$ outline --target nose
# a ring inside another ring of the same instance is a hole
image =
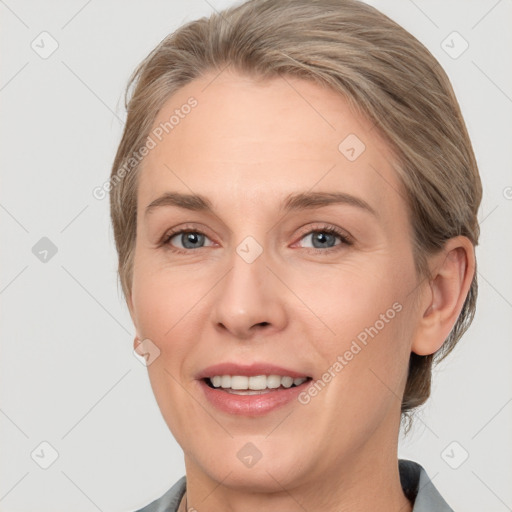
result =
[[[246,261],[235,252],[233,256],[231,268],[216,288],[216,294],[213,310],[213,321],[216,329],[228,333],[240,340],[247,340],[263,333],[268,334],[279,331],[285,328],[287,324],[287,314],[285,306],[285,299],[286,289],[267,266],[265,251],[254,261],[250,263]]]

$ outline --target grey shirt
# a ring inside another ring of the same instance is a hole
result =
[[[401,484],[405,494],[409,500],[413,503],[413,512],[453,512],[453,510],[445,501],[432,483],[423,467],[414,461],[399,459],[399,469]],[[186,489],[186,477],[183,476],[162,496],[136,512],[177,512],[178,507]]]

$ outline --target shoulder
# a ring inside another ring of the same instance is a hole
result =
[[[414,503],[413,512],[454,512],[452,508],[446,502],[435,487],[424,468],[416,462],[410,460],[400,459],[399,464],[400,479],[404,493],[410,501]]]
[[[186,486],[186,477],[184,476],[179,480],[162,496],[136,512],[176,512],[180,502],[185,492]]]

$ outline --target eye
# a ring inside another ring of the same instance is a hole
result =
[[[346,245],[352,245],[352,243],[348,236],[335,227],[327,226],[312,230],[307,233],[300,239],[307,241],[305,245],[301,245],[302,247],[315,249],[324,252],[331,249],[337,250],[337,246]],[[307,242],[311,243],[308,247]]]
[[[168,234],[162,244],[177,252],[188,252],[188,250],[197,249],[210,245],[214,245],[212,243],[204,245],[206,241],[211,241],[205,234],[199,231],[189,230],[182,230]]]

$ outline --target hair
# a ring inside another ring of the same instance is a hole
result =
[[[112,168],[110,183],[111,214],[118,257],[118,270],[125,300],[131,292],[136,231],[138,162],[133,163],[133,156],[144,146],[158,112],[169,97],[186,84],[209,73],[219,73],[228,67],[241,74],[263,80],[284,76],[299,77],[333,89],[345,98],[354,109],[371,121],[394,155],[393,163],[404,191],[412,227],[414,260],[419,277],[429,279],[427,257],[441,250],[448,239],[460,235],[467,236],[474,245],[478,244],[479,228],[477,217],[482,191],[476,160],[460,108],[447,75],[428,49],[406,30],[378,10],[357,0],[250,0],[209,16],[186,23],[164,39],[138,66],[129,80],[125,96],[127,120]],[[457,321],[441,348],[434,354],[422,356],[412,353],[401,407],[402,419],[411,420],[411,412],[430,397],[432,366],[449,354],[473,320],[476,305],[477,281],[476,272]]]

